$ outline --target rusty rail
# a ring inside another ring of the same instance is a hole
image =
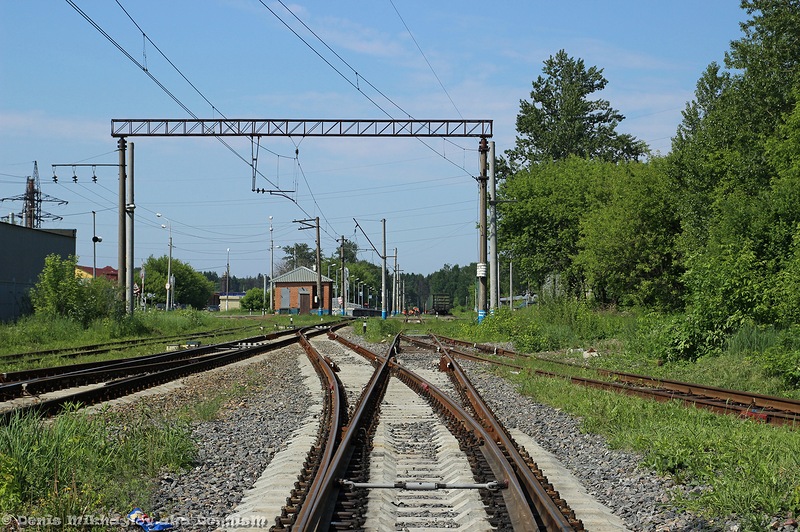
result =
[[[589,387],[614,391],[634,396],[665,402],[673,400],[679,401],[683,404],[701,407],[720,414],[734,415],[761,421],[778,426],[800,427],[800,401],[792,399],[689,383],[597,368],[590,368],[567,362],[534,355],[537,360],[593,371],[600,375],[614,380],[613,382],[562,374],[539,370],[530,370],[540,376],[569,379],[573,383]],[[449,344],[466,346],[485,352],[493,353],[494,347],[485,345],[443,337],[435,337]],[[499,348],[504,356],[513,356],[514,351]],[[517,355],[521,357],[532,357],[529,355]]]
[[[339,442],[342,429],[346,423],[347,413],[346,395],[341,383],[335,373],[334,366],[312,347],[307,338],[326,332],[329,328],[323,329],[310,327],[298,330],[298,339],[319,377],[324,394],[320,425],[315,443],[309,451],[303,468],[292,492],[271,530],[285,530],[289,529],[310,530],[307,526],[308,510],[318,504],[320,493],[323,487],[320,482],[321,476],[328,467]]]
[[[520,483],[524,486],[527,499],[534,505],[547,530],[583,530],[583,525],[559,494],[547,480],[544,474],[528,456],[523,457],[516,443],[497,418],[470,381],[463,370],[444,345],[438,342],[434,345],[403,335],[402,339],[428,349],[432,349],[441,353],[440,370],[448,372],[454,385],[465,402],[469,404],[494,441],[502,448]]]
[[[393,374],[421,396],[426,398],[439,413],[460,428],[462,435],[475,440],[494,475],[507,485],[507,489],[503,490],[503,496],[514,530],[535,530],[544,527],[548,530],[582,530],[582,526],[571,522],[561,512],[540,486],[540,490],[531,492],[521,483],[515,469],[515,465],[506,458],[504,445],[498,442],[496,436],[501,429],[490,424],[488,428],[445,393],[431,383],[400,364],[391,358],[388,363]],[[337,336],[338,341],[362,354],[369,351]],[[535,503],[531,499],[542,499]],[[366,356],[375,357],[374,353]]]

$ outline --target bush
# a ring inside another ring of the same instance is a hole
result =
[[[122,304],[116,288],[106,279],[98,278],[87,280],[77,278],[75,273],[77,261],[75,256],[64,259],[54,253],[46,257],[45,266],[35,286],[31,291],[30,297],[36,314],[49,318],[68,318],[76,321],[86,327],[94,320],[122,313]]]
[[[788,385],[793,387],[800,385],[800,326],[796,325],[788,329],[780,332],[776,344],[766,349],[760,359],[762,367],[768,375],[779,377]]]

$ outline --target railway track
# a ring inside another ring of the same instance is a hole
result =
[[[239,328],[221,328],[210,331],[152,338],[152,337],[121,340],[96,344],[67,348],[40,350],[21,353],[10,353],[0,355],[0,364],[23,362],[27,365],[45,360],[70,359],[106,353],[116,350],[134,347],[155,345],[177,341],[185,341],[212,338],[222,334],[236,333],[257,328],[259,324],[247,327]]]
[[[110,361],[86,363],[4,373],[0,382],[0,423],[6,423],[11,416],[34,412],[44,415],[55,415],[67,404],[91,405],[114,399],[193,374],[229,364],[290,345],[298,341],[297,333],[293,329],[265,335],[250,337],[246,339],[177,351]],[[333,326],[343,326],[345,321]]]
[[[439,352],[419,349],[398,336],[383,354],[374,353],[330,332],[328,340],[308,340],[301,331],[301,343],[320,378],[323,399],[320,428],[272,530],[427,529],[500,530],[583,530],[583,525],[538,468],[516,444],[481,399],[458,364],[442,345]],[[260,507],[258,501],[248,500],[246,508]]]
[[[748,418],[779,426],[800,427],[800,401],[784,398],[666,379],[655,378],[643,375],[587,367],[539,356],[532,357],[550,363],[585,369],[590,369],[598,375],[611,380],[600,380],[539,370],[532,370],[536,375],[548,377],[569,379],[573,383],[594,388],[608,390],[663,402],[678,401],[688,406],[695,406],[719,413]],[[470,348],[472,352],[454,350],[460,356],[497,364],[502,362],[477,355],[475,351],[521,361],[532,356],[493,346],[458,340],[439,336],[431,339],[448,345]],[[510,363],[504,364],[520,370],[526,369],[522,365]]]
[[[34,372],[5,373],[0,388],[0,415],[3,421],[24,411],[36,411],[46,415],[56,413],[67,403],[95,404],[189,375],[299,343],[306,352],[307,376],[322,393],[308,406],[314,418],[303,436],[287,447],[290,457],[274,458],[275,467],[287,467],[288,477],[282,480],[267,469],[261,482],[281,501],[268,511],[257,496],[241,503],[238,516],[255,509],[275,522],[272,530],[431,529],[491,530],[583,530],[583,524],[548,479],[484,403],[456,359],[456,355],[486,361],[483,355],[462,353],[435,340],[400,336],[380,354],[346,341],[334,332],[341,324],[250,337],[239,341],[98,364],[79,364]],[[513,359],[493,362],[515,367]]]

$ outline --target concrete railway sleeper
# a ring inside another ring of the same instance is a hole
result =
[[[524,468],[532,480],[537,478],[519,452],[510,452],[497,441],[498,428],[486,429],[486,420],[477,420],[457,397],[452,396],[397,362],[396,354],[400,352],[397,338],[388,349],[386,356],[377,355],[336,335],[329,335],[339,343],[360,354],[376,367],[354,409],[335,454],[334,461],[316,469],[325,478],[314,499],[307,494],[293,521],[288,511],[276,520],[276,529],[310,530],[327,529],[372,529],[399,526],[413,528],[421,525],[393,523],[392,517],[375,517],[394,513],[415,522],[425,520],[425,526],[460,526],[452,523],[453,515],[431,500],[418,500],[404,498],[398,504],[392,495],[375,494],[388,489],[368,486],[373,483],[395,486],[428,487],[448,483],[430,480],[402,479],[399,470],[394,478],[369,479],[376,469],[369,463],[377,457],[384,462],[388,443],[376,441],[376,429],[381,423],[374,415],[381,411],[383,420],[395,410],[407,410],[414,413],[409,420],[387,424],[400,441],[396,444],[418,456],[433,451],[423,448],[437,431],[429,424],[444,422],[448,429],[442,429],[463,453],[468,480],[459,480],[460,484],[473,486],[477,496],[484,525],[469,524],[474,529],[501,530],[582,530],[582,525],[541,475],[537,481],[545,483],[533,490],[515,469]],[[418,414],[406,395],[404,399],[394,399],[401,390],[412,390],[432,412],[430,421]],[[428,468],[440,466],[412,465],[407,467],[409,475],[416,468],[424,476]],[[452,521],[446,525],[435,525],[437,517]],[[420,489],[404,489],[404,493],[420,493]],[[388,504],[383,511],[371,506]],[[406,441],[408,431],[417,437]],[[420,510],[408,508],[418,503]],[[453,459],[451,450],[446,459]],[[423,517],[413,517],[414,511]],[[346,365],[340,360],[338,366]]]
[[[61,370],[62,375],[11,382],[0,386],[0,395],[7,399],[34,392],[39,393],[54,390],[63,392],[47,398],[26,397],[21,405],[17,399],[0,403],[0,423],[7,423],[11,417],[33,412],[43,415],[55,415],[67,404],[93,405],[128,395],[190,375],[226,365],[293,344],[298,341],[297,335],[286,336],[279,334],[249,338],[244,342],[232,342],[205,347],[193,352],[189,350],[178,354],[172,352],[130,359],[105,362],[98,366],[87,368],[82,364]],[[331,327],[343,326],[346,322],[341,322]],[[316,333],[324,333],[327,328]]]

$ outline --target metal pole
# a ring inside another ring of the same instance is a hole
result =
[[[490,291],[490,312],[494,313],[499,303],[499,269],[498,256],[496,196],[495,155],[495,141],[489,141],[489,156],[488,160],[489,176],[489,188],[490,222],[489,230],[490,242],[490,256],[489,269]]]
[[[322,293],[321,266],[320,231],[319,217],[315,217],[316,227],[316,248],[317,282],[317,297],[318,315],[321,316],[324,314],[324,294]]]
[[[274,312],[274,301],[275,301],[273,280],[274,276],[274,252],[273,235],[272,216],[269,216],[270,229],[270,309]]]
[[[509,308],[513,310],[513,262],[509,260]]]
[[[126,255],[126,295],[127,309],[128,313],[133,314],[135,306],[134,302],[134,211],[135,207],[134,196],[134,142],[129,143],[127,182],[126,227],[127,244]]]
[[[171,264],[172,256],[173,243],[171,231],[171,221],[168,220],[169,242],[168,270],[167,287],[167,310],[171,310],[174,302],[174,286],[172,280]]]
[[[168,260],[168,270],[167,281],[165,285],[166,291],[165,309],[169,310],[172,306],[171,302],[174,301],[174,285],[172,279],[171,267],[172,253],[172,247],[171,220],[165,217],[160,213],[156,213],[156,217],[162,218],[163,216],[168,225],[161,224],[161,228],[167,228],[169,234],[168,247],[169,251]]]
[[[386,252],[386,220],[382,218],[383,236],[382,259],[381,286],[381,316],[384,321],[387,317],[387,295],[386,276],[387,268],[386,261],[387,257]]]
[[[486,277],[487,247],[487,157],[488,147],[486,137],[481,139],[479,147],[480,159],[480,169],[479,184],[480,188],[479,205],[479,221],[480,225],[479,244],[479,255],[477,265],[478,290],[477,301],[478,323],[480,323],[486,318],[486,307],[487,279]]]
[[[119,162],[119,181],[118,186],[119,201],[118,224],[118,285],[124,293],[125,286],[126,252],[125,240],[126,242],[126,212],[125,208],[126,204],[126,170],[125,166],[126,152],[126,141],[124,137],[121,137],[118,142]],[[123,292],[122,297],[124,302],[126,296]]]
[[[393,285],[392,294],[392,314],[393,316],[397,314],[397,271],[398,267],[397,260],[397,248],[395,248],[394,259]]]
[[[225,307],[226,313],[229,309],[229,294],[230,272],[230,265],[229,256],[230,248],[227,248],[226,253],[227,251],[226,268],[226,303]]]
[[[92,275],[93,279],[96,278],[96,245],[97,241],[96,228],[96,211],[92,211],[93,223],[93,239],[92,237],[93,245],[93,264]]]

